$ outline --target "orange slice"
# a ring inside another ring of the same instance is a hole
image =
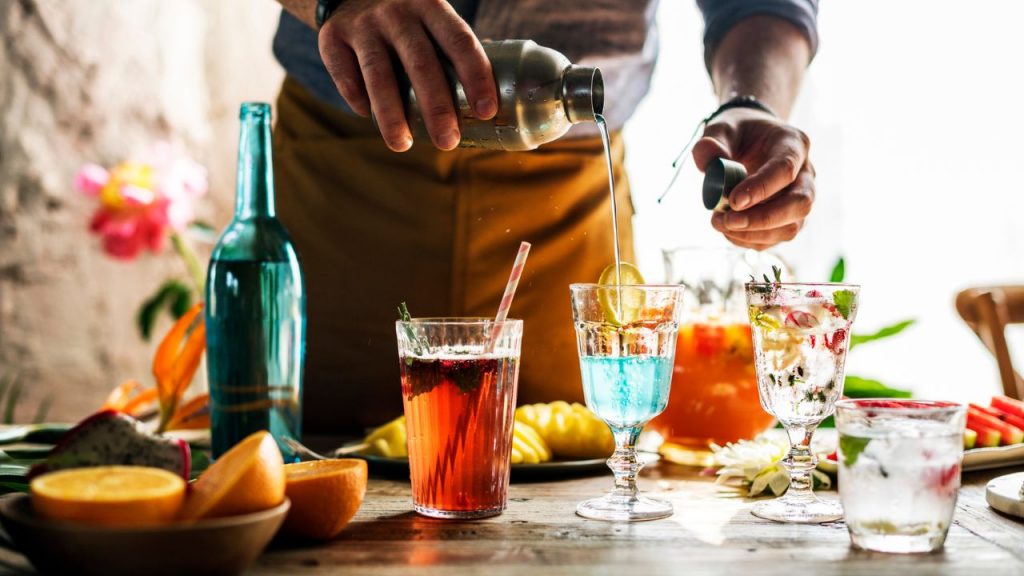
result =
[[[285,468],[287,479],[286,493],[291,502],[291,507],[282,528],[286,533],[303,538],[326,540],[336,537],[353,517],[361,505],[367,486],[367,464],[363,459],[337,459],[287,464]]]
[[[284,500],[285,486],[285,476],[283,458],[272,436],[267,431],[260,431],[249,436],[218,458],[210,468],[203,473],[193,485],[182,511],[181,518],[187,520],[228,516],[251,513],[271,508],[280,504]]]
[[[45,518],[110,526],[129,527],[164,524],[173,521],[181,508],[185,495],[185,483],[181,476],[159,468],[127,466],[101,466],[67,470],[46,474],[33,480],[30,485],[34,510]]]

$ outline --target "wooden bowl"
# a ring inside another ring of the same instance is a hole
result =
[[[28,494],[16,494],[0,500],[0,522],[18,548],[41,574],[69,574],[115,576],[211,575],[238,575],[255,560],[274,536],[286,516],[290,503],[287,499],[275,508],[251,514],[143,528],[110,528],[48,520],[36,515]]]

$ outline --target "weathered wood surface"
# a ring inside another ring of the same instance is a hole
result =
[[[412,514],[408,482],[372,478],[362,510],[338,540],[324,546],[303,548],[275,546],[249,571],[253,575],[306,574],[310,575],[439,573],[447,575],[564,574],[744,574],[878,575],[883,574],[962,574],[976,576],[1024,573],[1024,523],[989,510],[984,499],[984,487],[990,477],[1020,470],[1008,469],[966,475],[944,553],[906,556],[860,552],[850,547],[845,524],[785,525],[755,518],[748,512],[753,501],[726,493],[690,469],[662,464],[644,475],[642,488],[650,494],[671,500],[677,513],[669,519],[638,524],[614,524],[583,519],[573,514],[577,501],[602,493],[611,484],[610,476],[511,485],[509,510],[497,518],[468,522],[437,521]]]

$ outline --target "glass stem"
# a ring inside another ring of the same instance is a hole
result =
[[[790,486],[785,496],[788,499],[798,498],[803,499],[813,499],[812,484],[812,478],[811,474],[816,465],[816,459],[811,450],[811,442],[816,426],[805,426],[787,427],[786,430],[790,440],[791,446],[789,453],[782,461],[789,473],[791,481]]]
[[[637,427],[629,428],[612,428],[615,441],[616,448],[612,456],[608,459],[607,464],[613,472],[615,479],[614,496],[627,499],[636,499],[638,491],[636,484],[636,478],[642,466],[638,460],[635,446],[642,428]]]

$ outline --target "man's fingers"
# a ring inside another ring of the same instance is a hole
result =
[[[758,169],[735,187],[730,196],[730,206],[735,210],[742,210],[766,201],[780,191],[787,187],[795,180],[807,161],[809,142],[804,134],[794,129],[786,132],[772,144],[766,153],[767,161]]]
[[[734,160],[732,140],[734,131],[730,125],[720,123],[707,126],[701,139],[694,144],[692,154],[695,166],[702,171],[714,158],[723,157]]]
[[[437,147],[444,150],[450,150],[457,146],[461,138],[459,127],[450,91],[439,60],[433,47],[419,22],[413,19],[393,28],[388,34],[415,92],[418,106],[429,134]]]
[[[456,73],[464,88],[467,100],[477,117],[484,119],[492,118],[497,112],[497,91],[492,67],[479,41],[466,22],[461,19],[448,3],[441,1],[437,8],[425,10],[422,14],[423,22],[438,45],[454,66]]]
[[[362,77],[358,61],[355,54],[347,44],[328,35],[320,35],[320,50],[322,59],[327,70],[339,92],[354,112],[365,117],[370,115],[370,101]]]
[[[758,204],[744,211],[730,211],[722,214],[720,219],[724,229],[735,231],[756,231],[773,229],[804,220],[808,215],[812,207],[815,193],[814,179],[809,170],[803,170],[793,184],[767,202]]]
[[[712,227],[720,232],[733,243],[755,244],[764,245],[764,247],[770,247],[782,242],[793,240],[803,227],[803,220],[787,224],[777,228],[753,231],[738,231],[725,228],[720,217],[712,217]]]
[[[389,148],[398,152],[407,150],[412,145],[412,137],[405,117],[402,100],[399,94],[397,82],[386,45],[380,37],[367,34],[354,41],[354,48],[377,123],[383,137]]]

